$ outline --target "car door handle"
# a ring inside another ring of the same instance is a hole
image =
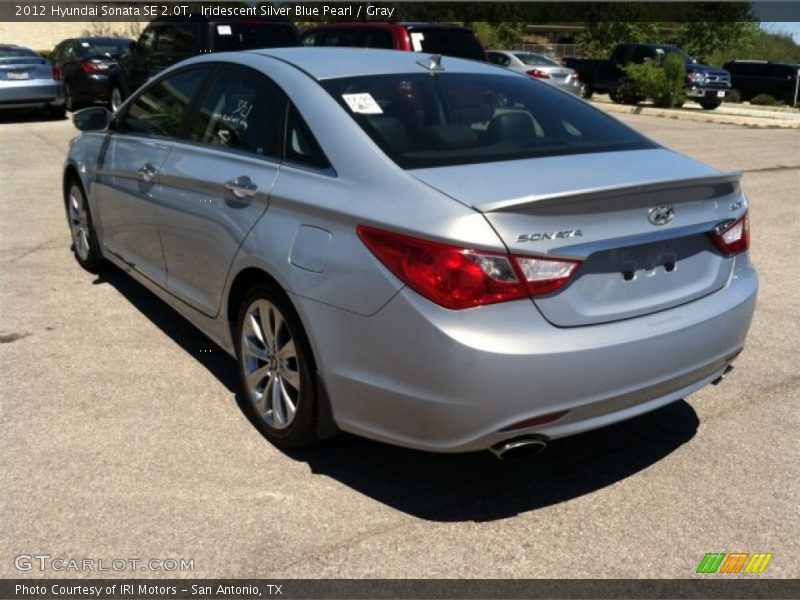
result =
[[[151,163],[147,162],[138,169],[137,173],[145,182],[149,183],[155,178],[157,170]]]
[[[257,193],[258,186],[247,176],[241,176],[229,181],[224,184],[225,188],[231,191],[236,198],[242,199],[253,196]]]

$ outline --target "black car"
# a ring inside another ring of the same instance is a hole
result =
[[[52,52],[50,57],[53,63],[61,69],[65,87],[65,101],[67,110],[73,111],[85,105],[100,102],[109,103],[114,110],[122,103],[122,96],[120,91],[118,58],[129,50],[133,40],[125,38],[95,37],[85,37],[64,40],[58,44]]]
[[[296,27],[288,21],[273,19],[216,18],[200,17],[190,21],[168,17],[156,19],[149,23],[131,49],[121,60],[123,79],[122,93],[125,98],[141,85],[164,69],[181,60],[203,53],[275,47],[298,46],[300,41]]]
[[[768,94],[791,105],[799,101],[798,95],[798,79],[800,75],[800,65],[793,64],[751,60],[735,60],[725,64],[723,68],[731,73],[733,87],[739,91],[743,100],[749,100],[760,94]]]

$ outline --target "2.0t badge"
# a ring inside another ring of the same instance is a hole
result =
[[[675,213],[674,208],[670,205],[657,205],[649,210],[648,217],[648,221],[652,224],[656,226],[664,225],[673,220]]]

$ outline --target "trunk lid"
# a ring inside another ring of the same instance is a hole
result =
[[[598,324],[652,313],[698,299],[723,287],[731,275],[733,260],[719,253],[707,235],[718,223],[743,216],[747,204],[739,188],[738,175],[721,173],[681,155],[662,149],[625,152],[576,155],[411,171],[418,179],[483,213],[512,254],[577,258],[584,261],[568,285],[556,293],[535,298],[534,304],[552,324],[565,327]],[[667,222],[655,225],[649,214],[657,207],[666,207]]]
[[[15,81],[19,80],[48,79],[52,77],[52,70],[51,63],[45,59],[36,57],[11,57],[0,59],[0,80]]]

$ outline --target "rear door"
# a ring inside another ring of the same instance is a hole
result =
[[[115,132],[109,135],[106,146],[99,160],[97,182],[94,188],[105,246],[130,266],[157,283],[166,284],[166,266],[162,250],[158,226],[158,218],[153,193],[159,182],[160,171],[180,131],[183,120],[194,94],[198,92],[209,72],[208,68],[191,68],[172,75],[142,91],[129,105],[125,113],[121,115]]]
[[[212,85],[187,127],[184,142],[177,144],[160,170],[158,184],[153,191],[154,201],[158,204],[161,238],[167,269],[167,287],[175,295],[211,317],[217,314],[227,273],[238,249],[249,231],[267,208],[271,189],[277,176],[283,149],[283,131],[287,102],[285,94],[266,76],[251,69],[226,65],[214,75]]]

